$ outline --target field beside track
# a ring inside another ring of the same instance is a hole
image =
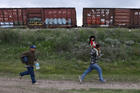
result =
[[[47,93],[88,93],[94,92],[95,93],[138,93],[140,88],[139,89],[140,77],[140,46],[140,29],[112,28],[74,28],[70,29],[0,29],[0,82],[4,82],[0,86],[0,91],[2,88],[3,93],[12,93],[8,88],[15,90],[16,88],[17,92],[21,91],[23,93],[29,91],[32,93],[46,93],[45,91],[49,91]],[[90,50],[88,44],[88,38],[92,35],[96,35],[96,41],[101,45],[102,49],[102,53],[105,55],[99,60],[99,64],[103,70],[103,76],[108,81],[104,85],[99,83],[97,73],[98,72],[94,71],[88,75],[85,79],[85,83],[81,86],[78,82],[78,76],[82,74],[84,70],[88,67],[90,59],[90,55],[89,54]],[[36,72],[36,78],[39,80],[40,84],[39,86],[34,86],[30,85],[30,80],[27,75],[22,81],[18,80],[18,73],[25,70],[24,65],[20,61],[19,57],[22,52],[28,50],[30,45],[35,44],[37,47],[37,52],[41,68],[40,70]],[[60,89],[64,87],[56,87],[62,84],[72,87],[70,89],[66,88]],[[44,86],[53,86],[58,85],[55,87],[42,87],[45,81],[46,82]],[[12,86],[12,83],[16,85]],[[9,83],[10,85],[5,85]],[[122,84],[122,89],[121,87]]]

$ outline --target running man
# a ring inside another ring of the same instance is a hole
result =
[[[99,52],[98,52],[100,49],[100,45],[98,44],[96,44],[96,47],[91,49],[91,60],[90,65],[86,71],[81,75],[83,76],[79,76],[80,83],[82,83],[86,75],[90,72],[95,69],[98,73],[99,77],[99,80],[104,83],[105,81],[103,78],[102,74],[102,70],[100,66],[97,64],[97,60],[100,56]]]
[[[21,80],[24,75],[30,75],[32,82],[32,84],[37,84],[35,79],[34,66],[35,62],[37,59],[35,55],[36,47],[37,46],[34,45],[30,46],[30,50],[26,52],[21,55],[22,60],[24,61],[26,65],[27,71],[23,72],[20,73],[19,76],[20,74],[20,78]]]

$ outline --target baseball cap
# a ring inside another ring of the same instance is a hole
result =
[[[30,46],[30,48],[37,48],[35,47],[37,46],[34,45]]]

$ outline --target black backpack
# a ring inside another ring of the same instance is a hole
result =
[[[27,65],[28,61],[27,60],[26,62],[24,57],[26,56],[22,56],[21,58],[20,56],[20,59],[22,63]]]

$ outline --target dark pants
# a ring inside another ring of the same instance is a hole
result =
[[[27,67],[27,71],[23,72],[20,73],[21,76],[27,75],[31,75],[30,76],[33,84],[34,83],[36,82],[35,77],[34,71],[34,67]]]

